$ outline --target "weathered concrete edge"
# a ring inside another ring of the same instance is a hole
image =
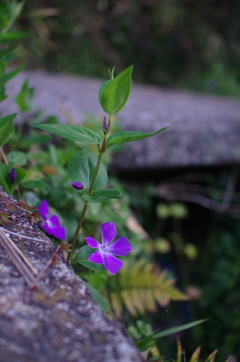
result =
[[[76,361],[86,362],[90,361],[133,362],[143,361],[143,358],[119,323],[107,317],[93,300],[84,283],[72,270],[62,255],[55,267],[50,267],[44,274],[36,290],[27,289],[23,279],[6,255],[0,244],[0,310],[1,314],[0,329],[0,362],[27,362],[31,361],[42,362],[51,362],[55,360],[59,362]],[[48,237],[40,231],[36,224],[32,224],[30,218],[24,213],[15,207],[16,203],[5,193],[0,193],[0,207],[4,205],[6,197],[14,208],[13,213],[6,208],[3,210],[10,215],[15,215],[15,220],[4,225],[4,229],[9,230],[9,235],[12,239],[39,272],[44,267],[54,251],[52,243]],[[32,239],[27,239],[22,236],[27,234]],[[19,233],[19,237],[10,233]]]

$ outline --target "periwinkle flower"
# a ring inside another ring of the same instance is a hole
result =
[[[80,190],[84,189],[84,187],[82,183],[78,182],[73,182],[72,185],[75,189]]]
[[[13,167],[10,173],[10,181],[12,185],[15,183],[17,175],[16,171],[17,170]]]
[[[64,240],[66,237],[66,229],[60,225],[60,221],[59,217],[55,214],[54,214],[49,217],[49,206],[46,200],[43,200],[38,209],[42,219],[47,222],[46,223],[46,224],[42,222],[41,227],[49,234],[54,236],[59,239]]]
[[[115,275],[120,269],[124,264],[124,263],[113,255],[120,256],[124,256],[128,254],[132,250],[132,246],[126,237],[121,237],[117,240],[115,242],[111,243],[117,235],[117,231],[116,226],[113,222],[104,223],[101,227],[102,239],[102,245],[97,241],[91,237],[85,237],[85,240],[90,248],[98,248],[98,251],[95,252],[88,257],[88,260],[94,263],[100,264],[104,264],[105,268],[111,273]]]
[[[108,124],[106,116],[104,116],[103,123],[103,131],[104,133],[108,133],[109,129],[109,124]]]

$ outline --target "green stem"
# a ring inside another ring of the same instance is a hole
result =
[[[112,114],[110,114],[109,117],[109,123],[108,126],[109,124],[108,134],[110,132],[111,122],[112,118]]]
[[[74,253],[78,237],[79,232],[82,226],[83,222],[88,206],[88,202],[85,202],[84,207],[81,214],[78,225],[76,231],[74,235],[73,241],[71,245],[71,250],[67,258],[69,262],[71,262],[73,254]],[[99,149],[99,153],[96,168],[94,174],[89,190],[88,194],[91,195],[100,167],[101,163],[102,156],[106,149],[106,134],[103,141],[103,142],[101,146],[101,149]],[[109,130],[110,130],[112,115],[109,115]]]
[[[98,157],[98,159],[94,175],[92,181],[92,182],[89,189],[89,194],[90,196],[93,190],[94,185],[99,171],[100,166],[103,153],[101,153],[101,150]]]
[[[8,161],[6,156],[3,150],[3,147],[0,147],[0,153],[5,164],[8,165]]]
[[[69,254],[68,255],[67,259],[71,262],[72,258],[76,245],[76,244],[78,237],[79,232],[82,226],[83,221],[87,210],[88,204],[88,202],[85,202],[84,207],[81,214],[77,228],[75,232],[74,238],[71,246],[71,250]]]
[[[73,254],[74,253],[78,237],[79,232],[82,226],[83,222],[88,206],[88,202],[85,202],[84,207],[82,211],[76,231],[74,236],[73,241],[71,245],[71,250],[69,254],[68,255],[67,259],[71,262]],[[100,151],[94,175],[89,189],[89,195],[91,195],[93,189],[98,173],[100,166],[101,160],[103,153]],[[105,139],[104,140],[105,142]]]

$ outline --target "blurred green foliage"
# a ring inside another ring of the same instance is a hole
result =
[[[203,0],[99,0],[95,1],[63,0],[32,0],[26,2],[24,12],[18,24],[20,30],[30,32],[30,36],[25,42],[25,46],[18,50],[25,56],[28,66],[35,67],[43,67],[53,71],[68,72],[88,76],[101,77],[105,76],[109,67],[117,66],[118,72],[134,63],[134,80],[140,82],[175,87],[187,88],[221,94],[232,95],[240,95],[240,72],[239,68],[240,56],[240,23],[239,19],[240,3],[236,0],[227,1]]]

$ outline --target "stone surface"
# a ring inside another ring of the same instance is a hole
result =
[[[128,144],[122,152],[116,156],[114,164],[117,168],[129,170],[148,168],[153,169],[192,166],[207,166],[240,163],[240,104],[238,99],[205,95],[173,90],[163,90],[155,86],[143,86],[134,84],[130,98],[126,106],[119,114],[120,124],[124,130],[134,130],[152,132],[167,126],[172,128],[154,137]],[[24,71],[8,84],[8,93],[11,97],[2,103],[2,111],[4,115],[15,111],[12,99],[20,89],[24,78],[28,77],[31,85],[36,87],[35,108],[43,107],[46,115],[55,114],[59,116],[62,122],[66,124],[66,114],[70,115],[74,121],[79,124],[84,120],[84,114],[89,113],[99,117],[105,115],[98,102],[98,91],[103,81],[60,74],[50,74],[42,72]]]
[[[57,265],[50,265],[39,280],[35,289],[27,287],[23,275],[9,257],[6,247],[0,237],[0,352],[0,362],[101,362],[142,362],[143,358],[119,323],[107,317],[93,300],[84,283],[73,271],[65,260],[62,254],[59,254]],[[0,227],[0,231],[7,235],[24,254],[35,269],[40,273],[51,258],[55,250],[49,238],[39,230],[37,224],[32,222],[28,215],[4,192],[0,191],[0,206],[1,212],[5,211],[11,218],[9,222]]]

